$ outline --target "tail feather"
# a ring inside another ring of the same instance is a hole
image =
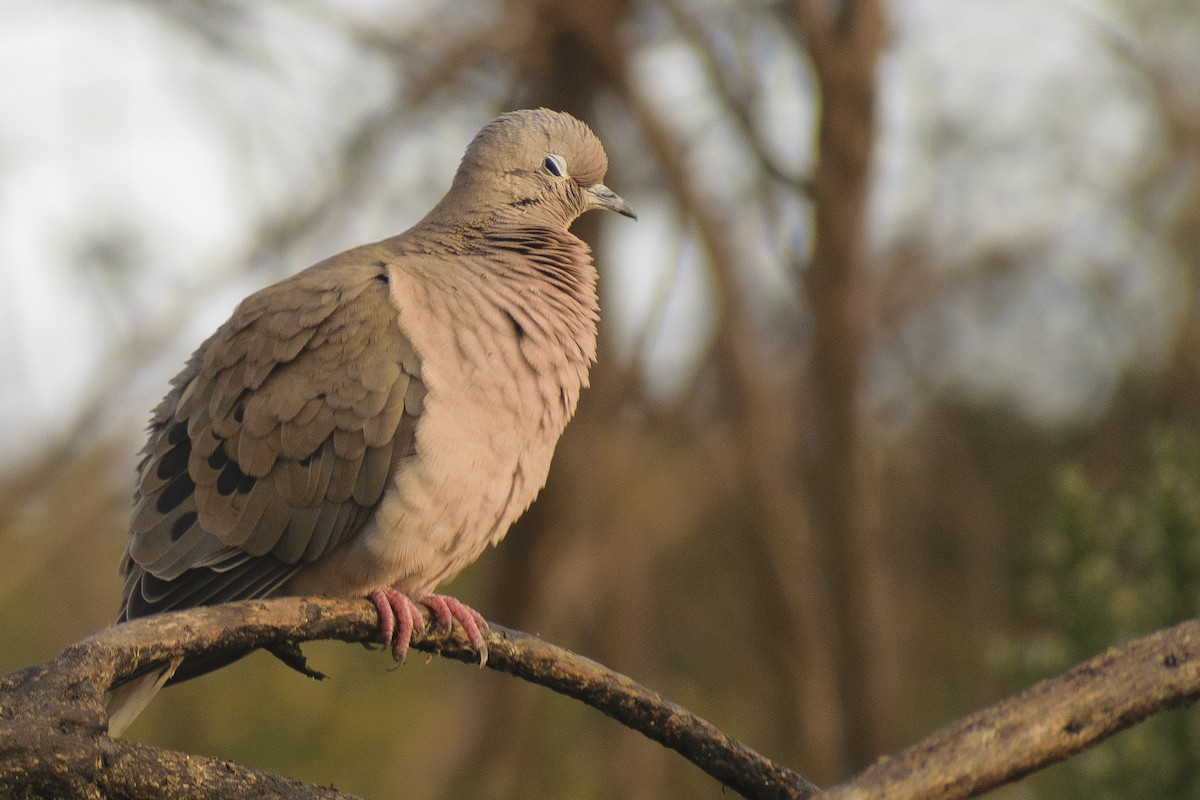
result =
[[[111,737],[120,736],[146,708],[158,692],[171,678],[182,661],[182,657],[169,664],[140,676],[111,690],[106,697],[106,706],[109,718],[108,731]]]

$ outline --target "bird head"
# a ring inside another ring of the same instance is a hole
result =
[[[567,114],[546,109],[512,111],[497,117],[479,132],[468,147],[444,203],[452,202],[457,213],[528,224],[569,226],[579,215],[594,208],[610,210],[636,220],[636,215],[631,206],[602,182],[608,163],[603,146],[587,125]]]

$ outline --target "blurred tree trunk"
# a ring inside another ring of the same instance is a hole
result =
[[[889,613],[893,600],[880,521],[879,457],[874,428],[866,402],[864,358],[876,316],[874,281],[869,269],[866,223],[875,119],[875,66],[885,26],[881,5],[873,0],[853,0],[832,4],[811,0],[795,0],[792,10],[816,75],[821,99],[817,164],[812,179],[815,214],[815,242],[812,260],[805,273],[807,298],[814,319],[812,349],[807,373],[808,401],[801,410],[815,430],[811,440],[817,443],[809,485],[811,501],[827,537],[830,584],[835,594],[839,688],[847,719],[844,751],[851,766],[863,765],[896,737],[897,653]]]

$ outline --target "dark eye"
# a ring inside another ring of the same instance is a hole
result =
[[[546,157],[543,164],[544,168],[551,174],[557,177],[562,177],[566,175],[566,167],[565,162],[561,156],[551,154]]]

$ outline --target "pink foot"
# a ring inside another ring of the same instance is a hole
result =
[[[392,655],[397,664],[402,663],[409,647],[414,629],[423,631],[426,623],[423,612],[414,600],[406,594],[392,587],[381,587],[370,592],[368,596],[375,606],[379,614],[379,628],[384,642],[392,644]],[[480,653],[480,666],[486,665],[488,653],[482,632],[487,626],[486,621],[478,612],[455,598],[441,595],[430,594],[420,598],[419,603],[429,608],[440,624],[448,630],[455,619],[463,628],[471,645]]]
[[[385,643],[391,643],[393,658],[397,664],[403,663],[414,629],[425,630],[425,620],[422,611],[409,596],[391,587],[382,587],[371,592],[368,596],[379,612],[379,628]]]
[[[480,666],[486,665],[488,654],[486,644],[482,633],[487,627],[486,621],[477,611],[453,597],[434,594],[430,594],[420,598],[419,602],[429,608],[438,621],[448,631],[453,620],[457,620],[464,630],[470,643],[480,654]]]

